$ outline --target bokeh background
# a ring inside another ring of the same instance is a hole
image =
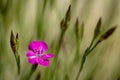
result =
[[[76,45],[74,25],[75,21],[78,16],[80,25],[83,21],[85,25],[84,28],[84,35],[81,43],[80,52],[80,56],[82,56],[84,52],[84,51],[90,43],[92,39],[94,33],[94,29],[100,17],[102,18],[102,29],[101,27],[102,32],[104,32],[115,25],[117,25],[117,28],[114,34],[106,40],[99,44],[92,52],[89,56],[88,56],[81,74],[79,78],[79,80],[120,80],[120,27],[120,0],[0,0],[0,80],[20,80],[20,77],[27,75],[29,73],[31,66],[28,62],[26,56],[26,54],[28,47],[29,42],[33,40],[43,40],[48,43],[49,48],[48,52],[54,52],[55,48],[55,44],[56,45],[60,35],[60,22],[65,16],[67,10],[70,4],[71,4],[71,19],[70,24],[65,34],[64,38],[59,54],[59,59],[60,63],[59,63],[57,80],[75,80],[76,75],[80,66],[80,64],[75,64],[72,68],[71,66],[71,62],[72,62],[75,55]],[[10,45],[10,33],[12,29],[15,34],[18,32],[19,34],[19,40],[20,44],[19,47],[19,51],[21,62],[21,72],[20,76],[17,76],[17,68],[13,52],[12,51]],[[35,80],[35,77],[38,72],[41,71],[41,80],[44,80],[43,76],[48,77],[46,76],[45,75],[45,71],[49,69],[51,67],[43,67],[39,66],[36,72],[32,75],[31,80]]]

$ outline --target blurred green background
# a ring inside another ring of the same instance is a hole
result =
[[[81,80],[120,80],[120,35],[119,37],[120,31],[120,0],[0,0],[0,80],[20,80],[19,78],[29,73],[31,66],[28,62],[27,59],[26,54],[29,42],[32,40],[43,40],[47,43],[49,47],[49,51],[47,52],[53,52],[55,49],[55,45],[56,45],[59,38],[60,32],[60,22],[64,17],[69,5],[71,4],[71,18],[70,25],[67,30],[65,34],[64,38],[59,54],[59,59],[60,63],[59,63],[57,80],[74,80],[78,71],[80,64],[75,64],[72,68],[71,66],[71,62],[72,62],[75,55],[76,45],[75,39],[74,24],[77,17],[79,18],[79,21],[80,25],[83,21],[85,25],[84,28],[84,34],[83,39],[81,45],[81,51],[80,55],[82,56],[84,52],[84,51],[90,43],[92,39],[94,31],[94,29],[99,18],[102,17],[102,32],[104,32],[115,25],[117,25],[117,28],[114,34],[109,38],[98,45],[87,58],[82,72],[79,78]],[[16,35],[17,31],[19,34],[19,40],[20,42],[19,51],[21,62],[21,73],[19,77],[17,75],[17,68],[13,52],[12,51],[10,45],[10,33],[12,29]],[[45,75],[45,71],[49,69],[51,67],[44,67],[38,66],[36,73],[32,74],[31,80],[35,80],[35,77],[38,72],[41,71],[41,76],[41,80],[45,79],[42,76]]]

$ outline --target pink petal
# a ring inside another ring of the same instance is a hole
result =
[[[33,65],[36,64],[36,58],[28,58],[28,62]]]
[[[35,53],[33,51],[29,50],[26,55],[28,57],[35,56]]]
[[[39,49],[42,48],[43,52],[45,52],[49,49],[48,48],[47,44],[43,41],[37,41],[38,45],[39,45]]]
[[[32,51],[38,50],[42,48],[43,52],[47,51],[48,49],[48,48],[47,44],[43,41],[34,41],[30,42],[29,46],[29,50],[34,50]]]
[[[42,66],[49,66],[50,63],[48,59],[39,59],[37,60],[38,64],[40,64]]]
[[[50,53],[45,55],[41,58],[47,59],[50,58],[52,58],[54,57],[54,54]]]

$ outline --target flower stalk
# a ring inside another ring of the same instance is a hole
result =
[[[84,27],[84,23],[82,23],[79,27],[79,21],[77,17],[75,24],[75,28],[76,42],[76,52],[75,59],[74,57],[73,63],[76,62],[78,62],[80,51],[80,46],[83,36]]]
[[[38,64],[34,64],[34,66],[33,64],[30,72],[26,80],[29,80],[30,79],[32,75],[35,71],[37,68]]]
[[[18,74],[20,74],[20,57],[18,53],[19,43],[19,37],[17,32],[16,37],[16,39],[13,32],[14,31],[11,31],[10,42],[11,47],[15,57],[18,69]]]
[[[54,75],[52,75],[55,74],[56,73],[56,69],[58,64],[58,57],[61,45],[63,41],[64,36],[67,29],[68,28],[71,17],[71,5],[69,5],[69,7],[66,13],[66,15],[64,19],[62,19],[60,25],[61,31],[58,43],[56,48],[55,55],[56,53],[56,57],[54,59],[54,63],[55,63],[52,68],[52,72],[53,74],[51,75],[50,74],[50,79],[53,80],[54,79]]]
[[[10,42],[11,48],[14,54],[16,61],[18,69],[18,74],[20,74],[20,57],[18,53],[19,45],[19,36],[17,32],[16,37],[14,35],[13,31],[11,31]]]
[[[97,38],[100,34],[101,20],[101,18],[100,18],[96,26],[96,28],[94,32],[94,36],[92,40],[90,45],[89,46],[85,51],[81,61],[81,65],[78,72],[75,80],[78,80],[79,78],[79,76],[83,68],[84,64],[86,60],[86,57],[95,49],[98,44],[104,40],[105,40],[113,34],[116,28],[116,26],[112,28],[107,31],[102,35],[99,37],[98,41],[94,44],[93,44]]]
[[[84,64],[86,60],[86,58],[91,51],[93,51],[93,49],[100,43],[96,43],[90,50],[90,47],[86,49],[86,50],[82,58],[81,65],[79,69],[79,72],[78,72],[75,80],[78,80],[79,78],[79,76],[83,68]]]

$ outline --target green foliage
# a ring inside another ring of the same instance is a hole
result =
[[[113,26],[115,27],[109,28],[108,27],[115,24],[119,25],[119,0],[109,1],[108,2],[104,1],[100,1],[100,2],[92,0],[93,1],[87,1],[72,0],[71,2],[67,0],[60,1],[54,0],[18,0],[20,1],[14,0],[0,0],[0,80],[43,80],[89,80],[87,79],[96,80],[114,80],[119,79],[120,74],[119,53],[120,52],[119,47],[119,32],[112,36],[116,29],[119,30],[118,26]],[[31,40],[43,40],[49,44],[49,50],[55,54],[55,58],[51,62],[50,67],[42,67],[37,65],[31,66],[27,61],[26,54],[28,45]],[[107,32],[103,33],[105,28],[108,28]],[[95,21],[97,17],[100,17],[96,23]],[[96,24],[95,29],[93,29],[93,24]],[[14,35],[13,31],[18,34]]]

